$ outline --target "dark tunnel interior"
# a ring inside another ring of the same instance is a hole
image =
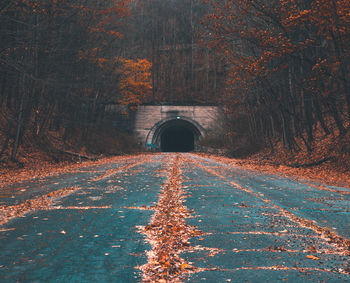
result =
[[[161,135],[161,148],[162,152],[189,152],[193,150],[194,150],[194,135],[192,131],[186,127],[184,126],[178,125],[174,125],[170,127],[166,129],[165,129]]]

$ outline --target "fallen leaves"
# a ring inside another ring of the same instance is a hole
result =
[[[55,206],[57,205],[50,207],[50,209],[61,210],[83,210],[100,209],[109,209],[112,207],[110,206]]]
[[[149,211],[154,210],[154,206],[148,206],[150,207],[146,206],[141,206],[139,207],[131,206],[129,207],[123,207],[126,209],[134,210],[138,210]]]
[[[301,227],[310,229],[314,231],[318,236],[327,242],[336,246],[338,251],[342,253],[348,257],[350,254],[350,239],[348,239],[339,235],[327,227],[323,227],[319,225],[308,219],[300,217],[285,209],[273,203],[270,199],[266,198],[263,194],[256,192],[249,188],[244,187],[237,183],[230,180],[223,175],[219,173],[215,170],[199,163],[199,162],[192,159],[187,159],[188,162],[196,163],[196,166],[201,168],[213,175],[218,177],[228,182],[236,188],[240,190],[248,193],[258,198],[280,212],[282,216],[297,224]]]
[[[168,170],[168,178],[159,197],[157,205],[153,207],[154,211],[150,224],[144,227],[138,227],[140,232],[145,235],[147,240],[152,246],[152,250],[147,252],[148,262],[139,268],[143,271],[143,282],[179,282],[183,280],[187,274],[195,272],[195,268],[191,264],[180,257],[180,253],[191,248],[188,239],[204,234],[194,227],[187,224],[185,220],[190,217],[190,212],[184,204],[185,194],[182,188],[181,169],[181,165],[183,158],[177,155]]]
[[[122,166],[118,168],[113,169],[106,171],[108,172],[100,176],[93,179],[92,181],[94,182],[102,180],[110,177],[118,173],[119,172],[124,171],[136,166],[144,163],[148,161],[149,160],[149,156],[148,158],[144,157],[145,158],[139,159],[142,161],[138,161],[127,164]]]
[[[126,161],[131,162],[136,160],[140,160],[149,156],[148,154],[137,154],[139,155],[134,155],[116,156],[94,160],[85,161],[82,163],[62,162],[60,164],[47,162],[36,158],[32,160],[27,164],[25,168],[0,168],[0,187],[10,184],[15,183],[19,183],[30,180],[36,178],[42,178],[50,176],[53,176],[64,173],[81,172],[81,168],[86,168],[90,166],[97,166],[105,164]]]
[[[66,187],[66,188],[54,191],[42,196],[32,199],[27,200],[21,204],[10,206],[5,206],[7,205],[0,206],[0,226],[6,223],[10,220],[16,217],[23,217],[24,215],[34,211],[42,210],[46,210],[53,206],[56,201],[60,198],[67,196],[82,188],[76,187]]]
[[[320,260],[320,258],[312,255],[307,255],[306,258],[309,259],[316,260]]]
[[[9,229],[3,228],[5,229],[0,229],[0,232],[4,232],[11,231],[15,230],[15,228],[7,228]]]
[[[262,154],[258,154],[253,157],[245,159],[235,159],[209,154],[202,154],[197,154],[197,155],[215,160],[229,165],[233,167],[239,166],[245,169],[273,174],[279,174],[284,176],[296,178],[301,181],[305,181],[305,179],[311,181],[319,180],[323,183],[336,186],[350,186],[350,176],[346,168],[339,167],[340,161],[335,167],[333,163],[328,164],[324,164],[310,168],[295,168],[283,165],[278,165],[274,164]],[[321,190],[325,190],[335,192],[341,194],[349,194],[350,190],[342,191],[332,189],[327,186],[316,186],[307,181],[307,185],[311,185]],[[274,156],[273,158],[275,162],[283,163],[287,161],[283,159],[282,160],[278,159]],[[300,157],[301,161],[308,160],[308,157]],[[346,158],[349,160],[349,153]],[[293,159],[294,163],[295,159]]]

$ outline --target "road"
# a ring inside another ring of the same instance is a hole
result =
[[[229,165],[193,154],[178,154],[170,153],[127,158],[121,161],[81,168],[72,172],[5,186],[0,191],[0,249],[0,282],[203,282],[324,282],[350,282],[350,188],[341,188],[298,181],[275,175],[269,175]]]

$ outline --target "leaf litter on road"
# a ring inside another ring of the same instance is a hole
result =
[[[139,232],[145,235],[147,242],[151,244],[152,248],[147,254],[148,262],[144,265],[139,267],[143,274],[143,282],[181,282],[190,274],[196,272],[196,268],[189,262],[180,257],[180,253],[191,249],[189,241],[190,238],[204,234],[194,226],[186,224],[186,219],[191,217],[191,213],[184,204],[186,196],[182,186],[181,169],[181,164],[184,159],[177,154],[168,169],[168,178],[162,189],[158,202],[153,208],[154,213],[148,226],[138,226]]]
[[[24,215],[34,211],[42,210],[46,210],[53,206],[58,199],[65,197],[81,189],[80,187],[65,187],[67,188],[60,189],[41,196],[36,198],[27,200],[20,204],[16,205],[8,206],[4,205],[0,206],[0,226],[6,223],[10,220],[16,217],[23,217]]]

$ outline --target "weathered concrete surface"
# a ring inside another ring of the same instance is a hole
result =
[[[168,123],[176,120],[192,130],[196,139],[206,135],[211,132],[215,132],[221,129],[223,109],[218,106],[187,106],[165,105],[139,105],[133,114],[134,120],[132,127],[135,137],[142,146],[153,149],[159,148],[159,136],[162,131],[162,127],[166,126]],[[116,112],[117,113],[128,110],[118,105],[110,105],[106,107],[106,111],[110,113]]]
[[[167,123],[176,120],[191,124],[196,137],[204,136],[209,132],[217,130],[220,127],[221,115],[220,107],[214,106],[167,106],[139,106],[136,112],[134,132],[137,138],[140,143],[149,147],[159,147],[159,138],[158,136],[161,132],[161,128]]]
[[[116,126],[120,128],[128,128],[130,132],[132,132],[140,145],[148,149],[160,149],[160,138],[164,130],[170,127],[177,126],[183,127],[188,129],[193,133],[195,141],[209,134],[219,133],[223,125],[223,111],[222,107],[216,106],[187,106],[165,105],[139,105],[136,110],[129,113],[129,117],[124,121],[119,121],[122,112],[128,112],[128,108],[118,105],[107,105],[105,110],[111,117],[113,120],[113,113],[116,114]]]
[[[193,212],[193,218],[186,220],[205,234],[191,238],[189,250],[181,255],[198,268],[197,272],[183,278],[190,282],[276,282],[280,281],[295,282],[350,282],[349,256],[343,244],[328,238],[319,231],[327,227],[341,239],[350,238],[350,188],[337,188],[337,192],[322,190],[290,179],[272,175],[267,175],[230,166],[192,154],[181,154],[185,161],[181,163],[182,189],[186,195],[185,205]],[[135,159],[83,169],[79,172],[41,179],[0,189],[1,204],[14,204],[69,185],[80,186],[81,190],[60,200],[51,210],[34,212],[22,218],[14,219],[0,227],[0,282],[136,282],[141,280],[142,274],[136,267],[145,264],[147,260],[146,253],[151,248],[142,234],[138,233],[137,226],[149,224],[153,212],[145,209],[136,210],[129,207],[149,207],[157,203],[159,194],[167,177],[165,171],[175,154],[155,154],[143,163]],[[111,169],[116,169],[114,174],[104,174]],[[310,220],[313,225],[306,225]]]

